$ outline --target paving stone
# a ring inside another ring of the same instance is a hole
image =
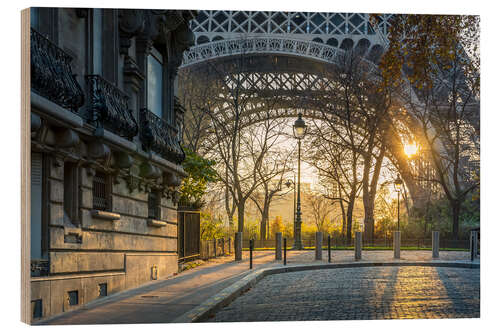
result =
[[[209,321],[223,322],[240,321],[334,320],[399,319],[408,318],[477,318],[480,314],[480,273],[478,269],[445,268],[441,267],[372,267],[306,271],[271,275],[263,279],[253,288],[216,313]]]

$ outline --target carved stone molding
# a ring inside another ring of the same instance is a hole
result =
[[[107,161],[110,159],[111,155],[111,149],[105,144],[99,141],[94,141],[88,144],[88,153],[89,157],[96,160]]]
[[[31,133],[36,132],[41,128],[42,124],[41,118],[37,114],[31,113],[31,122],[30,120],[31,126]]]
[[[75,147],[80,143],[80,139],[78,134],[73,130],[68,128],[63,128],[65,129],[59,129],[56,133],[56,138],[55,142],[57,146],[57,147],[64,148],[70,148]]]
[[[141,164],[140,171],[140,176],[149,179],[158,179],[161,175],[161,171],[160,169],[149,162],[145,162]]]
[[[181,180],[179,176],[175,174],[171,173],[165,173],[163,179],[164,177],[164,184],[167,186],[172,187],[176,187],[181,185]]]
[[[141,87],[142,82],[145,78],[142,72],[136,62],[130,56],[126,55],[124,58],[124,67],[123,71],[124,75],[124,83],[131,86],[135,92],[139,92]]]
[[[127,169],[131,167],[133,165],[134,159],[129,153],[121,152],[115,152],[113,153],[114,161],[113,166],[120,169]]]
[[[120,41],[120,54],[128,54],[128,50],[131,45],[131,38],[132,38],[144,30],[145,22],[145,17],[144,10],[134,9],[119,9],[119,19]]]

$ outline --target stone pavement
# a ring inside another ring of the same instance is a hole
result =
[[[404,267],[374,267],[331,269],[296,272],[266,276],[254,287],[217,312],[209,321],[224,322],[238,321],[337,320],[388,319],[421,318],[479,318],[480,311],[479,269],[408,266]]]
[[[234,262],[232,257],[225,257],[210,260],[207,264],[185,271],[173,277],[160,281],[156,281],[142,287],[112,295],[89,303],[76,310],[62,314],[50,319],[44,320],[39,324],[96,324],[119,323],[163,323],[172,322],[178,317],[195,308],[208,299],[253,271],[257,269],[278,266],[282,266],[282,261],[274,261],[274,251],[255,251],[254,256],[254,270],[249,270],[248,252],[244,252],[243,261],[238,263]],[[401,260],[393,260],[393,251],[364,251],[362,261],[431,261],[431,251],[401,251]],[[308,264],[318,263],[314,258],[314,251],[287,251],[287,264]],[[468,252],[455,252],[441,251],[440,260],[468,262]],[[354,256],[353,251],[332,251],[332,262],[354,262]],[[323,251],[323,261],[327,262],[327,251]],[[280,274],[276,276],[284,276],[288,274]]]

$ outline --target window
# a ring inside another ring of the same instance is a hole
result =
[[[160,220],[161,218],[161,206],[160,208],[161,195],[159,191],[152,191],[149,193],[148,200],[148,218]]]
[[[70,223],[74,225],[79,225],[79,208],[78,204],[79,200],[79,181],[78,168],[76,163],[70,162],[65,162],[64,165],[64,220],[66,223]]]
[[[148,109],[162,119],[163,113],[163,63],[161,54],[153,48],[152,53],[148,55],[147,70],[148,79],[147,88],[148,93],[147,99],[148,99],[147,103]]]
[[[107,283],[102,283],[98,285],[99,291],[99,297],[102,297],[107,296]]]
[[[42,175],[42,154],[33,152],[31,155],[31,259],[42,259],[42,202]]]
[[[68,291],[68,301],[69,305],[78,305],[79,303],[78,294],[78,290]]]
[[[43,314],[42,299],[39,299],[31,301],[32,309],[32,317],[33,319],[37,319],[42,318]]]
[[[96,210],[107,211],[111,211],[111,184],[109,178],[109,176],[102,172],[96,172],[96,173],[93,179],[93,208]]]

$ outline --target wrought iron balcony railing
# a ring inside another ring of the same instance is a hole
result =
[[[83,91],[72,73],[71,62],[73,58],[48,39],[33,29],[31,29],[31,89],[38,94],[59,105],[76,113],[80,107],[84,104],[84,95]]]
[[[177,129],[147,109],[140,109],[140,138],[143,145],[147,150],[152,150],[165,158],[179,164],[184,160],[185,154],[178,139],[177,133]]]
[[[137,122],[128,106],[129,95],[127,95],[105,79],[98,75],[88,75],[86,78],[89,102],[88,113],[89,120],[94,123],[117,134],[130,140],[138,133],[138,126]]]

